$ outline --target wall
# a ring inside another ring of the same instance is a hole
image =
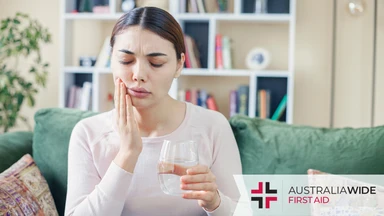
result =
[[[365,0],[366,4],[364,13],[360,16],[352,16],[346,8],[348,0],[337,1],[336,27],[335,64],[334,110],[333,127],[343,127],[347,126],[354,127],[369,127],[372,123],[372,89],[374,49],[374,20],[375,0]]]
[[[296,31],[295,63],[294,116],[293,122],[296,124],[318,126],[328,127],[330,125],[331,97],[332,54],[333,10],[333,1],[303,0],[297,0]]]
[[[0,0],[0,19],[15,15],[18,11],[29,14],[33,18],[38,20],[44,27],[48,28],[52,35],[52,43],[42,47],[42,58],[50,63],[49,72],[46,89],[40,91],[40,92],[36,97],[36,104],[34,108],[24,106],[21,111],[21,115],[26,116],[29,120],[30,124],[34,125],[33,115],[39,108],[53,107],[57,107],[58,103],[58,86],[59,56],[60,52],[59,47],[59,0],[35,0],[31,1],[25,0]],[[19,125],[10,131],[25,130],[28,128],[20,121]]]
[[[297,124],[330,127],[328,126],[370,126],[370,116],[375,115],[374,124],[384,124],[384,115],[380,112],[384,107],[384,103],[380,101],[380,95],[384,94],[384,88],[379,85],[380,80],[384,80],[383,63],[376,61],[376,81],[374,95],[368,90],[373,88],[371,83],[373,75],[362,74],[367,70],[371,70],[369,64],[373,62],[372,56],[363,56],[360,52],[372,53],[374,49],[358,43],[353,45],[356,49],[350,59],[350,52],[349,47],[352,41],[345,41],[350,35],[354,35],[354,41],[365,41],[370,47],[372,43],[373,33],[372,26],[372,0],[368,1],[368,13],[360,22],[344,14],[347,0],[340,0],[336,6],[339,13],[336,23],[338,27],[337,32],[337,39],[335,44],[336,52],[336,73],[332,75],[333,27],[333,13],[334,5],[333,1],[303,0],[297,0],[296,48],[295,65],[296,72],[295,80],[294,123]],[[0,0],[0,19],[13,14],[17,11],[25,12],[37,19],[51,30],[53,43],[44,47],[42,51],[44,59],[51,63],[47,88],[38,94],[35,108],[23,107],[22,112],[33,124],[33,115],[37,109],[48,107],[54,107],[58,105],[58,77],[60,53],[59,46],[59,18],[60,14],[59,5],[59,0],[36,0],[32,1],[22,0]],[[378,45],[377,54],[383,53],[383,40],[384,23],[378,19]],[[334,102],[334,107],[332,108],[332,79],[335,75]],[[379,9],[378,16],[383,18],[383,11]],[[23,125],[12,130],[26,129]],[[332,109],[334,113],[334,119],[330,118]],[[382,9],[384,5],[382,1],[378,1]],[[369,32],[365,37],[361,32]],[[95,50],[100,48],[96,45]]]
[[[384,100],[382,99],[384,94],[384,61],[381,60],[380,57],[384,56],[384,1],[377,0],[377,16],[376,20],[377,24],[376,33],[376,52],[375,50],[376,56],[375,66],[374,81],[374,92],[373,103],[374,107],[373,112],[373,125],[375,126],[380,125],[384,125]]]

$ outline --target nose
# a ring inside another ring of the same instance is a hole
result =
[[[146,82],[147,80],[147,75],[145,70],[145,66],[142,63],[138,62],[134,65],[133,70],[133,74],[132,78],[134,81],[141,82]]]

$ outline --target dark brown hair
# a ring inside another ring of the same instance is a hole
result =
[[[176,56],[179,61],[181,58],[181,53],[185,53],[185,49],[184,38],[182,30],[180,26],[173,16],[166,11],[162,9],[154,7],[139,7],[141,8],[136,8],[128,12],[121,16],[115,25],[113,29],[110,44],[113,50],[116,35],[120,34],[130,26],[134,26],[138,25],[144,29],[148,30],[173,43],[176,52]]]

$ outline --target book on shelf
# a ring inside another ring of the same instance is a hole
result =
[[[284,95],[283,99],[280,102],[274,113],[275,114],[273,114],[271,119],[274,120],[279,120],[283,114],[286,109],[287,103],[287,95]]]
[[[270,118],[270,94],[271,94],[269,90],[264,89],[260,89],[258,92],[258,105],[259,117],[263,119]]]
[[[226,69],[232,69],[232,64],[231,47],[231,41],[229,37],[227,36],[222,36],[222,56],[223,68]]]
[[[92,83],[90,82],[84,82],[82,87],[76,86],[77,85],[72,85],[69,89],[68,93],[68,97],[67,106],[65,107],[76,109],[85,110],[89,110],[91,109],[92,101]]]
[[[217,69],[223,69],[223,65],[222,48],[222,35],[220,34],[216,34],[215,41],[215,64]]]
[[[228,36],[217,34],[215,40],[215,64],[217,69],[232,69],[232,57],[231,40]]]
[[[229,94],[229,116],[231,117],[235,115],[236,114],[248,115],[249,97],[249,86],[247,85],[241,85],[235,90],[231,90]]]
[[[217,0],[218,8],[219,8],[219,12],[228,12],[228,0]]]
[[[207,106],[207,108],[213,110],[218,111],[218,106],[216,102],[215,97],[212,95],[208,95],[206,102]]]
[[[229,116],[231,117],[235,115],[236,113],[237,115],[237,91],[235,90],[231,90],[230,93],[230,107],[229,112],[230,110],[230,114]]]
[[[103,44],[101,48],[98,56],[96,60],[95,67],[98,68],[106,68],[110,67],[110,58],[112,49],[110,45],[110,36],[106,37]]]
[[[237,100],[238,102],[238,113],[244,115],[248,115],[248,110],[249,92],[249,86],[245,85],[240,85],[237,90],[238,96]]]
[[[184,35],[185,46],[186,50],[185,57],[185,67],[188,68],[201,68],[200,53],[195,40],[192,37],[188,35]]]
[[[217,0],[183,0],[181,1],[179,6],[180,6],[179,10],[180,12],[197,13],[211,13],[226,12],[227,7],[225,2],[220,3],[221,7],[219,5],[219,1]],[[220,10],[225,8],[225,11]]]
[[[204,89],[190,88],[192,89],[180,89],[178,92],[178,100],[180,101],[184,101],[192,103],[192,104],[200,106],[209,109],[213,110],[218,111],[218,107],[215,98],[212,94],[210,94]]]

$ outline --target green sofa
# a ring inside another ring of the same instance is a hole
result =
[[[384,126],[369,128],[351,129],[353,128],[334,129],[318,128],[303,126],[289,125],[284,123],[237,115],[229,120],[239,147],[244,174],[305,174],[309,168],[337,174],[384,174]],[[13,132],[0,135],[0,173],[8,168],[25,154],[30,153],[49,184],[59,214],[63,216],[65,207],[67,172],[67,152],[70,135],[74,126],[79,120],[97,114],[93,112],[58,108],[40,109],[35,115],[35,125],[34,132]]]

